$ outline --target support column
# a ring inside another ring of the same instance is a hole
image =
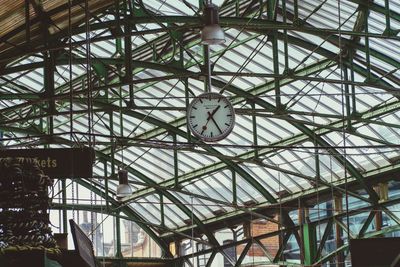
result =
[[[125,44],[124,48],[125,56],[124,55],[125,63],[125,71],[124,82],[128,83],[129,89],[129,107],[133,108],[135,106],[134,101],[134,90],[132,80],[133,82],[133,63],[132,50],[131,23],[127,22],[130,17],[133,14],[128,14],[126,3],[124,3],[124,18],[125,16],[124,30],[125,34],[124,39],[124,44]]]
[[[335,234],[336,250],[344,245],[342,238],[343,234],[343,231],[339,224],[336,221],[335,226]],[[334,213],[335,215],[341,213],[343,209],[342,196],[343,195],[336,195],[334,198]],[[345,267],[344,262],[344,255],[343,251],[338,251],[337,253],[336,262],[336,266],[339,267]]]
[[[165,215],[164,208],[164,201],[163,194],[160,193],[160,216],[161,226],[164,227],[165,227],[165,218],[164,213]]]
[[[301,251],[301,258],[305,266],[311,266],[315,260],[317,251],[316,229],[315,225],[310,223],[309,215],[309,211],[308,207],[303,206],[299,208],[299,222],[301,226],[301,236],[302,240]]]
[[[388,184],[386,183],[380,183],[374,188],[377,193],[379,197],[379,202],[383,202],[388,200]],[[383,221],[382,210],[380,210],[376,212],[375,221],[376,231],[378,231],[382,230]]]
[[[66,181],[67,180],[63,179],[61,181],[62,188],[61,186],[62,194],[62,202],[63,206],[62,211],[63,232],[64,233],[68,233],[68,227],[67,214],[67,210],[66,206],[67,204]]]
[[[173,141],[174,148],[173,150],[174,168],[174,186],[176,189],[179,185],[178,177],[179,173],[178,166],[178,157],[177,142],[177,138],[176,134],[172,133],[171,133]]]
[[[231,170],[232,174],[232,204],[237,205],[237,189],[236,172],[233,170]]]
[[[108,212],[110,208],[109,206],[109,202],[107,197],[109,194],[109,181],[108,172],[107,161],[105,161],[103,162],[104,174],[104,185],[105,191],[104,196],[103,196],[106,203],[106,209]]]
[[[119,212],[118,212],[115,217],[116,223],[116,255],[115,255],[118,260],[117,261],[116,267],[124,267],[122,259],[123,258],[121,246],[121,229]]]
[[[314,262],[317,250],[316,229],[315,225],[309,223],[305,223],[302,228],[303,245],[304,249],[304,265],[307,266],[311,266]]]
[[[47,119],[47,133],[52,135],[53,133],[54,122],[53,117],[56,111],[54,99],[50,99],[54,96],[55,87],[54,89],[54,82],[55,62],[55,58],[54,51],[51,51],[47,53],[44,53],[44,93],[45,97],[49,98],[47,108],[47,114],[49,115]]]
[[[209,45],[204,45],[204,49],[203,47],[204,53],[203,51],[204,57],[204,67],[206,72],[205,74],[205,78],[207,82],[204,83],[205,87],[205,92],[210,92],[211,90],[211,70],[210,53],[210,49]]]
[[[254,152],[254,156],[257,160],[258,156],[258,143],[257,126],[257,119],[255,113],[255,105],[254,101],[251,100],[250,103],[252,110],[252,117],[253,135],[253,144],[255,147]]]

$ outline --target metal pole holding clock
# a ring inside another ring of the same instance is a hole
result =
[[[208,45],[204,45],[204,57],[206,70],[205,85],[205,92],[211,92],[211,71],[210,54],[210,46]]]

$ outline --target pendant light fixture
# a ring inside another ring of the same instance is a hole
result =
[[[118,171],[119,184],[116,191],[116,197],[118,201],[122,200],[122,198],[129,196],[132,194],[132,189],[130,185],[128,183],[128,174],[127,170],[123,169],[122,169]]]
[[[214,5],[211,1],[207,1],[204,8],[203,13],[203,18],[204,26],[202,30],[201,37],[201,43],[205,45],[210,45],[221,44],[225,42],[225,35],[223,30],[219,24],[219,17],[218,6]]]

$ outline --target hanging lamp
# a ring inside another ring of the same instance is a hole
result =
[[[131,195],[132,193],[132,189],[130,185],[128,183],[128,174],[127,170],[123,169],[122,169],[118,171],[119,184],[116,191],[116,196],[117,200],[121,200],[123,198]]]
[[[211,1],[206,3],[203,12],[203,18],[204,26],[202,30],[201,37],[201,43],[205,45],[210,45],[221,44],[225,42],[225,35],[223,30],[219,24],[219,17],[218,6],[214,5]]]

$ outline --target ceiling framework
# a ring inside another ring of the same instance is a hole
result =
[[[325,234],[321,235],[321,244],[310,259],[305,243],[304,223],[314,232],[318,224],[344,235],[363,236],[380,209],[398,224],[400,219],[386,207],[396,203],[383,198],[376,188],[397,179],[400,138],[400,97],[400,63],[396,56],[400,48],[400,5],[394,1],[328,0],[324,2],[288,0],[246,1],[220,1],[220,25],[224,28],[227,40],[225,44],[211,47],[212,91],[221,92],[233,102],[237,117],[235,129],[225,140],[215,144],[205,143],[192,136],[186,125],[186,109],[192,98],[204,92],[206,55],[200,41],[202,1],[82,1],[7,1],[0,14],[4,26],[0,31],[0,135],[3,148],[90,146],[96,150],[95,176],[93,181],[79,180],[78,184],[90,189],[105,200],[104,212],[136,222],[160,247],[165,258],[172,258],[168,243],[193,238],[198,243],[207,244],[207,249],[179,257],[188,264],[190,257],[209,254],[207,266],[211,265],[216,254],[221,253],[227,257],[225,247],[244,245],[243,252],[234,264],[239,267],[254,244],[268,252],[261,241],[268,236],[261,236],[226,245],[217,241],[216,232],[245,223],[251,218],[268,220],[279,225],[279,231],[269,234],[281,236],[282,243],[276,255],[268,255],[271,262],[285,265],[285,246],[292,238],[298,243],[302,264],[324,263],[334,257],[344,257],[347,244],[337,244],[337,251],[322,256]],[[345,217],[356,215],[343,212],[309,224],[293,217],[292,210],[303,211],[324,201],[335,201],[340,196],[350,197],[367,204],[369,214],[359,233],[350,233]],[[129,170],[129,182],[135,189],[133,195],[124,199],[123,208],[113,199],[117,184],[116,172],[120,167]],[[85,209],[99,211],[96,207],[72,205],[66,201],[55,205],[55,209]],[[370,235],[399,230],[395,227]]]

